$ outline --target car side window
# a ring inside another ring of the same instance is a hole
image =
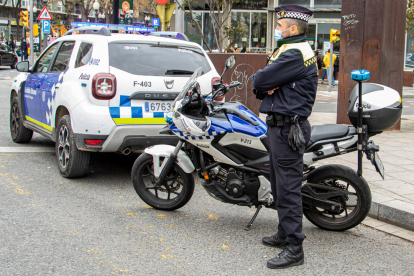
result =
[[[68,42],[63,42],[59,50],[55,59],[52,67],[51,72],[64,72],[66,69],[68,65],[75,43],[74,41],[66,41]]]
[[[42,55],[37,63],[35,71],[32,73],[46,73],[48,70],[49,65],[56,50],[59,43],[57,43],[53,45]]]
[[[6,45],[0,44],[0,50],[4,51],[8,51],[8,47]]]
[[[93,45],[90,43],[88,43],[82,42],[79,48],[79,49],[76,60],[75,67],[76,68],[86,65],[90,61],[92,54]]]

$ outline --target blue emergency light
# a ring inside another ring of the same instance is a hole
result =
[[[364,81],[369,79],[370,77],[370,72],[368,70],[358,69],[360,70],[355,70],[351,72],[351,78],[356,81]]]

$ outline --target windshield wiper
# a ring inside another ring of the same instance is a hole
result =
[[[186,70],[174,69],[170,69],[165,72],[165,75],[191,75],[195,72],[193,71]]]

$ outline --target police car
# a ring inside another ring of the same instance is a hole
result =
[[[210,93],[212,86],[220,77],[206,53],[198,44],[182,40],[145,35],[117,34],[111,33],[109,29],[102,28],[98,30],[79,31],[78,35],[66,35],[56,40],[47,48],[30,68],[28,61],[19,62],[16,67],[22,73],[17,76],[11,88],[10,130],[13,141],[17,143],[30,143],[33,131],[41,134],[56,142],[55,149],[60,172],[65,177],[78,177],[87,173],[89,162],[90,152],[120,152],[127,154],[140,151],[152,145],[161,143],[175,145],[178,139],[171,136],[162,136],[158,133],[165,125],[164,115],[171,109],[173,101],[191,75],[198,67],[202,67],[203,75],[198,79],[203,93]]]

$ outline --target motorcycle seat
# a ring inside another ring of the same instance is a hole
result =
[[[333,124],[329,124],[325,125],[320,125],[312,126],[311,131],[311,135],[310,140],[306,146],[307,150],[305,151],[308,151],[310,147],[314,144],[319,141],[327,140],[328,143],[328,141],[333,139],[344,138],[351,135],[355,135],[357,133],[355,128],[353,126]]]

